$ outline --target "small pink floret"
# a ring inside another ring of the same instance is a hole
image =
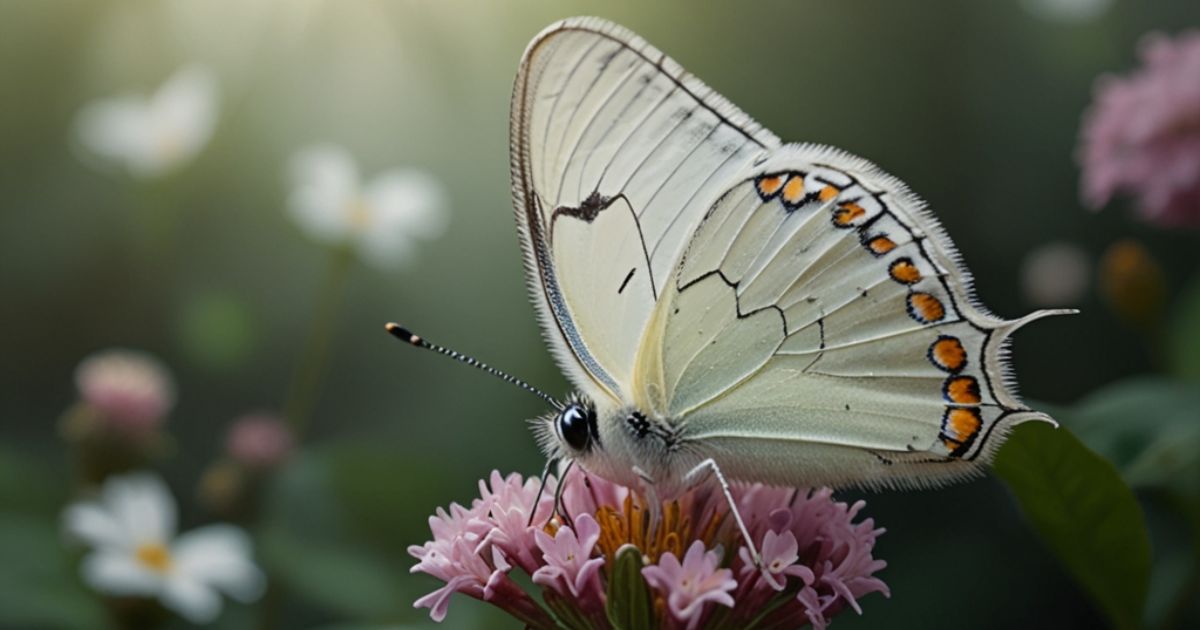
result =
[[[665,593],[669,610],[675,618],[693,627],[698,623],[704,607],[709,602],[730,607],[735,603],[731,593],[738,585],[730,569],[718,569],[720,558],[716,552],[706,550],[702,541],[694,541],[688,549],[682,563],[670,552],[662,554],[657,565],[644,567],[642,572],[649,586]]]

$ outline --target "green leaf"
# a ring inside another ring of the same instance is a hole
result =
[[[543,592],[543,599],[546,606],[553,614],[557,622],[563,626],[576,630],[592,629],[594,626],[576,605],[573,601],[552,590],[548,589]]]
[[[16,512],[35,513],[45,515],[56,515],[64,501],[64,493],[62,489],[66,485],[61,468],[48,465],[53,459],[45,453],[24,451],[4,445],[0,445],[0,505],[8,512]]]
[[[1200,497],[1200,424],[1197,420],[1197,411],[1200,407],[1200,389],[1193,384],[1151,377],[1123,381],[1107,387],[1091,395],[1073,409],[1056,415],[1091,448],[1111,460],[1124,475],[1128,483],[1140,487],[1170,487],[1189,497]]]
[[[612,626],[619,630],[634,630],[657,627],[649,589],[641,572],[644,566],[641,552],[633,545],[625,545],[617,551],[612,570],[609,576],[607,592],[607,615]]]
[[[255,342],[259,338],[253,316],[246,305],[234,295],[210,292],[191,295],[179,310],[175,326],[177,341],[187,358],[198,366],[214,371],[228,371],[243,365],[254,350]]]
[[[1150,571],[1150,544],[1142,512],[1131,490],[1124,483],[1113,465],[1090,450],[1066,429],[1038,423],[1020,426],[997,455],[995,471],[1008,485],[1035,529],[1068,570],[1105,612],[1116,628],[1140,628]]]
[[[108,616],[98,597],[84,589],[76,576],[74,564],[63,544],[55,519],[11,514],[0,515],[0,586],[0,627],[93,628],[106,627]]]
[[[1200,278],[1197,278],[1179,299],[1172,311],[1167,333],[1167,342],[1166,347],[1172,372],[1181,377],[1194,380],[1200,380]]]

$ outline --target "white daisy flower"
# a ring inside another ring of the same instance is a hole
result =
[[[107,595],[154,598],[192,623],[206,623],[216,618],[222,607],[219,591],[242,602],[252,601],[262,594],[266,580],[251,558],[251,541],[241,529],[228,525],[210,525],[176,536],[176,505],[166,486],[159,478],[142,472],[107,479],[97,499],[78,502],[67,507],[63,516],[67,532],[93,547],[81,565],[83,580],[93,588]]]
[[[414,258],[417,241],[433,239],[442,234],[447,225],[446,195],[441,182],[429,173],[413,169],[390,169],[364,182],[352,156],[341,147],[320,145],[301,150],[292,158],[289,171],[292,189],[289,199],[289,213],[305,232],[318,241],[333,245],[352,244],[370,264],[383,268],[394,268],[406,264]]]
[[[149,178],[164,174],[192,160],[210,140],[216,123],[219,106],[218,84],[212,73],[202,67],[192,66],[177,71],[156,92],[149,96],[129,94],[97,100],[86,106],[77,114],[76,127],[81,144],[96,155],[120,164],[134,177]]]

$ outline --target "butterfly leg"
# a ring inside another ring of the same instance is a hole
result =
[[[530,515],[527,523],[527,527],[532,525],[539,505],[544,492],[548,477],[550,473],[557,465],[559,461],[558,458],[549,458],[546,463],[543,470],[538,491],[532,504],[529,509]],[[547,520],[551,519],[557,511],[559,496],[562,485],[562,480],[559,480],[555,494],[555,503],[551,512]]]
[[[562,499],[567,477],[576,460],[570,459],[563,471],[556,488],[554,502],[554,512],[560,515],[568,526],[574,528],[573,520],[565,508]]]
[[[683,477],[684,485],[691,488],[696,485],[703,479],[703,475],[710,474],[717,480],[731,513],[750,552],[755,565],[759,570],[764,579],[777,590],[781,590],[783,586],[775,581],[773,577],[763,564],[761,556],[746,526],[731,492],[730,486],[714,459],[708,458],[696,466]]]
[[[643,494],[646,500],[648,513],[650,517],[650,522],[657,522],[661,515],[662,505],[655,487],[655,480],[647,473],[638,466],[634,466],[632,470],[638,476],[642,483]]]

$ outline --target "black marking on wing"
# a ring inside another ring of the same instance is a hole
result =
[[[630,269],[630,270],[625,277],[620,286],[617,293],[620,294],[622,293],[634,275],[637,269],[636,267]]]
[[[864,449],[869,453],[874,456],[883,464],[887,466],[890,466],[894,464],[894,461],[885,457],[878,452],[874,450],[870,449]]]
[[[553,211],[551,219],[551,230],[553,234],[553,224],[560,215],[579,219],[589,224],[593,222],[600,212],[608,208],[615,199],[601,195],[598,191],[594,191],[576,207],[560,206]]]
[[[699,282],[712,276],[717,276],[730,288],[734,290],[735,304],[735,310],[738,319],[744,319],[765,310],[774,310],[779,314],[784,332],[785,340],[788,334],[786,318],[783,310],[777,304],[770,304],[749,312],[743,313],[741,308],[740,301],[737,291],[739,284],[729,280],[720,269],[717,269],[706,273],[689,282],[684,285],[678,287],[678,291],[681,293]]]
[[[625,206],[630,212],[638,232],[638,238],[642,247],[643,255],[648,271],[653,300],[657,301],[658,295],[653,273],[650,256],[646,243],[639,216],[629,199],[622,193],[612,197],[603,196],[596,190],[577,207],[560,206],[553,211],[549,231],[550,235],[551,247],[554,233],[554,223],[561,216],[577,219],[591,224],[599,214],[610,207],[618,201],[623,201]]]

